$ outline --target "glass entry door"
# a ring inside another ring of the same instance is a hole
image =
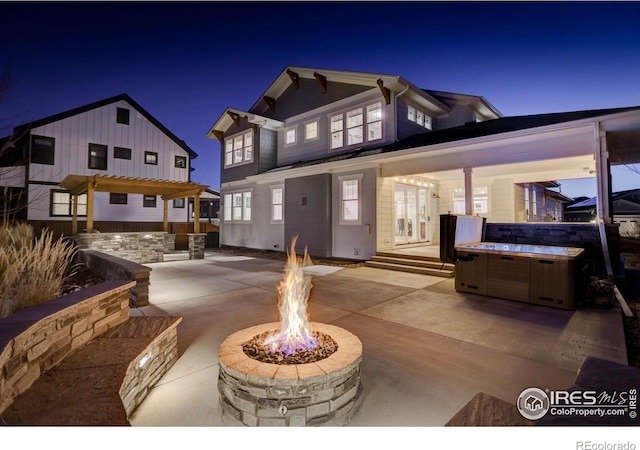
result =
[[[395,233],[395,244],[426,242],[428,237],[428,189],[420,187],[400,184],[396,184],[394,189]]]

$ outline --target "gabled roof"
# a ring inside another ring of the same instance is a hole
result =
[[[640,212],[640,188],[636,189],[628,190],[612,193],[613,209],[616,214],[634,214]],[[575,212],[583,210],[595,209],[597,202],[597,197],[593,197],[566,207],[566,211]]]
[[[471,108],[482,121],[487,120],[491,120],[496,118],[503,117],[502,113],[484,97],[480,96],[425,89],[423,90],[448,105],[451,101],[463,104]]]
[[[20,134],[21,132],[64,119],[95,109],[120,101],[124,101],[129,104],[170,138],[180,147],[189,153],[192,160],[198,156],[196,152],[189,147],[184,141],[180,139],[128,95],[125,93],[98,101],[60,113],[31,122],[14,127],[14,134]]]

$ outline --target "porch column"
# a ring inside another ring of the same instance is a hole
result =
[[[194,225],[193,232],[196,233],[200,233],[200,226],[199,222],[200,210],[200,192],[195,193],[194,204]]]
[[[87,208],[86,233],[93,233],[93,220],[94,206],[94,202],[95,182],[89,182],[87,186],[88,187],[87,194]]]
[[[163,216],[163,231],[168,233],[169,229],[168,222],[168,199],[163,198],[164,205]]]
[[[472,174],[472,167],[467,167],[463,169],[465,178],[465,215],[473,215],[473,197]]]
[[[73,201],[72,220],[72,228],[71,232],[72,236],[76,236],[78,233],[78,195],[73,193],[72,197]]]
[[[610,175],[609,154],[607,150],[605,133],[601,128],[600,122],[594,125],[594,141],[595,149],[594,154],[596,166],[596,207],[597,219],[607,223],[611,223],[610,201]]]

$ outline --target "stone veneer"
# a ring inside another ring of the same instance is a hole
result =
[[[310,364],[284,365],[265,363],[248,357],[242,349],[242,344],[262,332],[279,329],[280,323],[270,323],[256,326],[239,331],[229,336],[219,347],[219,375],[218,386],[224,421],[229,424],[243,424],[249,426],[310,426],[317,425],[338,426],[348,424],[361,404],[362,386],[360,380],[360,367],[362,360],[362,344],[358,338],[344,329],[328,324],[312,323],[312,329],[330,335],[337,343],[339,349],[327,358]]]
[[[165,238],[166,232],[120,232],[118,233],[82,233],[74,237],[80,247],[96,250],[131,261],[142,264],[146,263],[161,262],[164,260],[165,247]]]
[[[189,245],[189,259],[204,259],[206,240],[206,234],[200,233],[188,233]]]
[[[127,281],[108,281],[17,312],[0,320],[0,413],[18,396],[26,391],[40,376],[43,372],[56,365],[70,354],[106,331],[126,321],[129,316],[129,291],[136,283]]]

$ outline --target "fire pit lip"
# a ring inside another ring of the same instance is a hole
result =
[[[231,370],[248,377],[252,376],[276,380],[298,380],[316,377],[324,377],[333,372],[350,367],[362,359],[362,343],[356,336],[344,329],[333,325],[315,322],[311,322],[312,329],[329,335],[336,341],[338,348],[333,354],[326,358],[312,363],[283,365],[262,362],[251,358],[244,353],[243,343],[264,332],[279,329],[280,322],[274,322],[256,325],[236,332],[228,336],[219,347],[218,353],[220,364]]]

